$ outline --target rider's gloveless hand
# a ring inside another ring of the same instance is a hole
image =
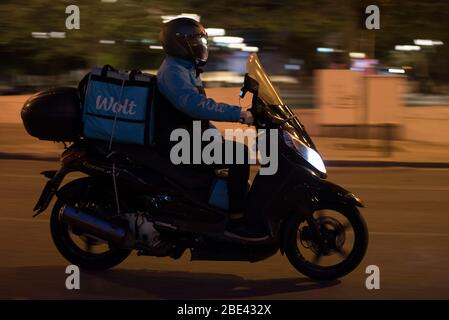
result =
[[[242,110],[240,114],[240,120],[239,122],[244,124],[251,125],[254,123],[254,118],[251,112],[250,111],[246,111]]]

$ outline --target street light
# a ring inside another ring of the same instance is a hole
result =
[[[429,46],[442,45],[444,44],[443,41],[439,40],[421,39],[415,39],[414,42],[415,45],[424,46]]]
[[[421,47],[417,45],[396,45],[395,48],[396,51],[420,51],[421,49]]]
[[[245,43],[231,43],[226,47],[234,49],[241,49],[247,46],[246,45]]]
[[[166,23],[174,19],[181,18],[189,18],[194,20],[198,22],[200,22],[200,16],[196,14],[188,13],[182,13],[179,15],[165,15],[161,16],[163,23]]]
[[[224,36],[225,34],[225,29],[221,28],[206,28],[206,33],[207,31],[208,36],[214,37],[215,36]]]
[[[66,37],[66,33],[64,32],[53,32],[53,31],[49,33],[50,38],[55,38],[62,39]]]
[[[44,39],[53,38],[58,39],[62,39],[66,37],[66,33],[64,32],[57,32],[54,31],[50,32],[33,32],[31,33],[33,38]]]
[[[241,43],[245,40],[244,39],[240,37],[228,36],[216,36],[212,38],[213,41],[217,43],[228,44],[236,44]]]
[[[356,58],[361,59],[366,58],[366,53],[362,52],[350,52],[349,54],[350,58]]]
[[[99,40],[99,43],[102,44],[114,44],[116,43],[115,40]]]
[[[318,52],[325,53],[340,52],[343,52],[343,50],[331,48],[323,47],[319,47],[315,50]]]
[[[33,38],[44,39],[48,39],[49,37],[48,33],[46,32],[33,32],[31,33]]]
[[[259,50],[260,49],[256,46],[246,46],[241,49],[241,50],[245,52],[258,52]]]
[[[388,71],[389,73],[398,74],[405,74],[405,70],[404,69],[394,68],[389,68]]]

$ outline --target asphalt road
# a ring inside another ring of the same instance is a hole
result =
[[[449,299],[449,170],[400,168],[330,168],[329,178],[356,193],[365,201],[367,208],[363,210],[370,232],[370,242],[367,255],[361,265],[351,274],[338,281],[327,283],[313,282],[297,272],[280,253],[267,260],[253,264],[242,262],[190,262],[188,252],[179,260],[164,258],[138,257],[133,253],[126,261],[114,269],[103,273],[81,273],[81,289],[70,291],[65,288],[65,269],[68,264],[58,253],[52,243],[49,231],[48,212],[32,220],[32,208],[45,181],[39,174],[41,170],[56,168],[58,163],[31,161],[0,160],[0,202],[2,206],[0,213],[0,299],[58,298],[71,299],[85,298],[90,299],[113,298],[176,299],[348,299]],[[380,290],[367,290],[365,286],[366,267],[370,265],[377,265],[380,269]]]

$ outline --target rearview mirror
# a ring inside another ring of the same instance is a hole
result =
[[[244,82],[240,92],[240,97],[243,99],[247,92],[249,92],[255,94],[257,94],[259,86],[257,81],[254,79],[250,77],[248,73],[246,73],[244,78]]]

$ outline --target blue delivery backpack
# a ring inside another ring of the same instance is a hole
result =
[[[156,86],[156,79],[155,75],[145,74],[138,71],[125,72],[117,70],[106,64],[103,68],[95,68],[87,75],[84,81],[83,110],[82,118],[83,128],[83,135],[88,138],[131,144],[150,145],[154,143],[154,101]]]

